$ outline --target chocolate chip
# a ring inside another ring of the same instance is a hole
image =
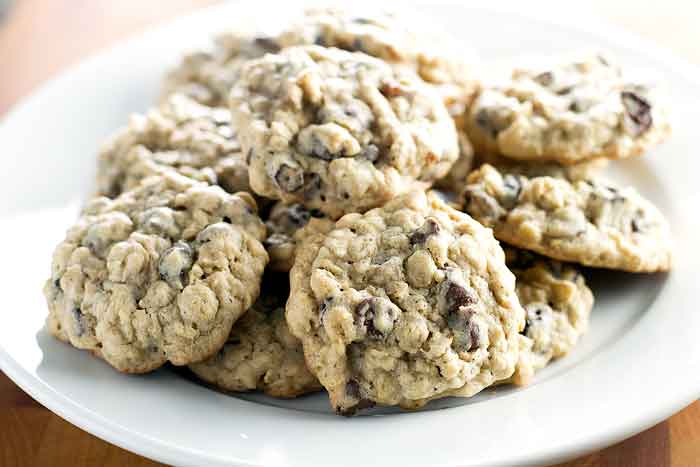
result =
[[[374,317],[373,298],[369,298],[361,301],[356,307],[355,312],[358,318],[359,325],[366,328],[367,335],[371,338],[378,339],[384,336],[374,327]]]
[[[277,52],[280,50],[280,46],[275,40],[270,37],[265,36],[255,37],[254,41],[255,45],[269,52]]]
[[[460,308],[475,304],[477,300],[472,291],[468,290],[455,282],[449,281],[445,293],[445,298],[448,312],[454,312]]]
[[[409,238],[411,245],[422,244],[427,240],[427,238],[440,232],[440,227],[436,220],[432,218],[427,218],[424,223],[421,227],[413,231]]]
[[[501,216],[505,216],[507,211],[501,206],[496,199],[477,187],[469,187],[465,191],[463,195],[464,199],[464,209],[470,214],[476,217],[483,223],[488,221],[493,222],[499,220]]]
[[[178,242],[163,253],[160,259],[158,269],[161,278],[173,287],[180,289],[183,287],[187,279],[187,274],[192,266],[194,261],[194,252],[191,246],[184,242]]]
[[[393,323],[398,319],[398,315],[392,307],[385,303],[382,303],[382,299],[371,297],[362,300],[355,308],[356,321],[358,326],[366,330],[366,334],[369,338],[379,340],[384,339],[393,327]],[[374,319],[379,319],[381,324],[383,322],[385,326],[389,325],[388,329],[378,329]]]
[[[60,290],[61,289],[60,280],[60,279],[56,278],[53,282],[54,287]]]
[[[531,338],[533,336],[529,332],[535,330],[541,327],[548,326],[551,324],[553,312],[551,308],[545,304],[533,304],[526,307],[526,318],[525,327],[521,333]]]
[[[279,187],[279,188],[288,193],[292,193],[301,189],[304,184],[304,173],[300,168],[291,166],[283,163],[278,170],[274,177],[275,182]]]
[[[351,21],[357,24],[372,24],[373,22],[372,20],[367,18],[361,17],[356,17],[351,20]]]
[[[509,124],[505,119],[499,118],[496,112],[496,109],[482,108],[477,113],[475,117],[476,124],[485,131],[489,133],[491,138],[496,138],[500,132],[509,126]]]
[[[330,152],[323,142],[318,138],[314,136],[312,139],[311,149],[308,155],[313,157],[327,161],[330,161],[344,156],[344,152],[342,151],[336,154]]]
[[[521,192],[522,188],[522,184],[520,178],[513,175],[508,174],[503,178],[504,188],[504,195],[503,204],[509,207],[513,207],[517,202]]]
[[[360,153],[359,157],[366,159],[372,162],[376,161],[379,156],[379,149],[375,144],[370,144]]]
[[[83,320],[83,315],[82,311],[78,308],[72,308],[71,312],[75,326],[75,332],[78,337],[82,336],[85,331]]]
[[[625,108],[628,125],[635,136],[638,136],[649,130],[652,124],[651,105],[647,100],[635,93],[630,91],[623,91],[621,94],[622,103]]]
[[[547,71],[539,74],[534,77],[533,80],[542,86],[548,87],[547,86],[551,85],[554,79],[553,73],[551,71]]]
[[[315,198],[318,194],[321,189],[322,181],[320,175],[316,173],[309,173],[304,178],[304,196],[307,200]]]
[[[310,221],[311,213],[307,210],[300,204],[291,205],[287,211],[289,221],[292,225],[298,229],[304,226]]]
[[[453,332],[453,336],[452,347],[459,351],[469,351],[480,346],[480,341],[479,326],[472,320],[475,312],[472,308],[466,307],[460,307],[449,312],[446,318],[447,325]]]
[[[345,387],[346,398],[355,399],[359,401],[350,407],[342,408],[339,407],[335,409],[340,415],[349,416],[355,415],[357,411],[369,408],[374,407],[375,403],[367,398],[362,397],[360,385],[356,380],[350,379]]]

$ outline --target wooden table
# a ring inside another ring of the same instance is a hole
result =
[[[135,0],[20,0],[0,31],[0,115],[19,98],[57,71],[125,35],[215,0],[153,0],[146,2]],[[0,466],[137,466],[160,465],[107,443],[73,426],[34,401],[0,372]],[[650,429],[621,443],[559,467],[609,466],[660,467],[682,467],[700,465],[700,402],[695,402],[683,411]],[[697,26],[700,9],[693,1],[668,0],[662,3],[649,0],[593,0],[576,6],[655,40],[700,64],[700,30]]]

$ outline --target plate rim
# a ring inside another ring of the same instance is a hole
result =
[[[126,428],[91,411],[56,391],[24,369],[4,348],[0,346],[0,367],[20,388],[49,409],[76,426],[108,442],[152,459],[173,464],[182,462],[193,463],[206,462],[217,465],[256,465],[242,459],[216,456],[169,443]],[[555,8],[539,5],[526,12],[520,11],[512,4],[482,5],[461,4],[456,0],[443,0],[436,5],[458,5],[466,12],[472,11],[501,12],[558,26],[564,26],[588,34],[596,34],[621,46],[636,48],[643,47],[655,61],[669,65],[678,73],[684,73],[689,81],[700,87],[700,66],[688,62],[662,46],[599,19],[595,21],[582,21],[588,14],[576,16],[578,21],[570,19]],[[540,449],[531,455],[503,460],[504,463],[518,462],[533,463],[565,460],[624,439],[650,427],[694,401],[700,394],[700,378],[696,379],[694,387],[689,385],[684,391],[677,391],[675,399],[655,404],[653,409],[648,409],[616,425],[614,429],[602,430],[598,437],[579,440],[547,449]],[[199,18],[215,14],[219,11],[227,11],[239,2],[231,2],[202,8],[192,13],[148,28],[92,55],[65,69],[41,85],[9,109],[0,119],[0,135],[4,128],[34,102],[39,101],[54,88],[59,87],[73,75],[97,66],[103,61],[110,62],[110,57],[132,48],[156,35],[167,35],[169,30],[174,30]],[[412,4],[426,4],[427,0],[410,1]],[[649,307],[660,306],[655,303]]]

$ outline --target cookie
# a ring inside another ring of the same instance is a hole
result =
[[[219,185],[229,192],[249,191],[247,163],[232,130],[230,112],[225,108],[213,108],[201,105],[185,96],[176,94],[171,96],[160,108],[154,109],[143,115],[132,115],[128,126],[120,130],[103,146],[98,158],[97,191],[101,196],[115,197],[128,190],[135,188],[145,178],[173,171],[197,180]]]
[[[136,373],[148,372],[169,361],[176,365],[184,365],[205,359],[218,351],[226,340],[233,324],[252,304],[258,296],[261,276],[269,258],[261,242],[265,235],[265,226],[257,215],[255,201],[248,193],[228,194],[219,187],[206,185],[174,173],[148,178],[137,188],[114,199],[96,198],[89,204],[54,252],[51,278],[45,283],[44,292],[49,310],[47,325],[52,334],[78,348],[90,350],[120,371]]]
[[[594,301],[593,294],[586,284],[585,279],[576,267],[536,255],[527,251],[504,246],[507,266],[516,276],[516,292],[526,314],[526,323],[521,335],[521,347],[518,363],[514,374],[508,381],[518,385],[527,385],[536,371],[545,367],[551,360],[563,357],[568,354],[588,328],[589,319]]]
[[[209,49],[189,53],[166,77],[163,84],[163,95],[167,96],[173,93],[183,93],[208,106],[225,106],[230,88],[238,78],[241,66],[245,61],[261,57],[267,53],[275,53],[286,47],[306,45],[318,45],[365,53],[397,66],[405,67],[416,72],[422,79],[434,86],[455,115],[460,114],[476,93],[478,85],[474,70],[475,56],[463,47],[459,48],[437,33],[416,26],[416,22],[407,23],[390,14],[381,13],[359,16],[347,10],[335,9],[317,9],[308,11],[299,18],[293,19],[290,26],[271,33],[247,34],[239,32],[228,32],[218,35]]]
[[[617,187],[596,177],[574,181],[545,175],[522,175],[499,171],[487,163],[469,176],[461,198],[465,211],[486,226],[492,228],[496,238],[512,245],[539,253],[550,258],[596,267],[638,272],[664,271],[671,267],[671,238],[669,225],[659,210],[630,187]]]
[[[190,370],[203,380],[227,391],[237,392],[259,390],[273,397],[290,398],[322,389],[319,382],[307,369],[300,341],[291,335],[284,317],[285,305],[289,292],[288,275],[269,273],[264,278],[260,297],[252,307],[235,323],[224,347],[214,356],[207,360],[189,366]]]
[[[467,132],[477,152],[494,152],[514,159],[533,161],[555,161],[565,165],[600,157],[615,159],[637,156],[666,139],[671,130],[662,98],[657,87],[635,78],[623,75],[620,69],[609,57],[597,53],[569,58],[559,58],[538,66],[515,68],[507,82],[483,90],[470,108],[466,121]]]
[[[435,195],[416,192],[398,198],[364,214],[348,214],[331,227],[314,219],[302,230],[302,240],[291,274],[291,294],[287,306],[287,321],[293,334],[302,341],[308,367],[328,391],[333,408],[340,414],[350,415],[362,408],[377,404],[416,408],[430,400],[450,395],[469,397],[495,382],[512,376],[518,357],[519,333],[524,327],[524,313],[516,297],[514,275],[506,268],[503,251],[490,232],[468,216],[447,206]]]
[[[270,258],[269,268],[276,271],[289,272],[294,262],[297,239],[297,232],[308,223],[311,218],[327,219],[319,210],[309,209],[298,203],[287,205],[281,202],[277,202],[272,207],[265,222],[267,227],[268,235],[264,243]]]
[[[423,189],[445,175],[458,156],[457,136],[453,122],[436,93],[412,73],[399,72],[385,63],[364,54],[314,46],[285,48],[282,52],[248,62],[231,92],[231,109],[244,152],[250,155],[250,185],[259,195],[292,203],[302,203],[335,219],[346,213],[366,211],[410,190]]]
[[[214,43],[209,49],[196,51],[186,54],[178,65],[168,72],[163,82],[161,94],[163,99],[167,100],[172,94],[183,94],[204,105],[215,107],[227,107],[230,88],[237,79],[242,64],[251,59],[261,57],[266,53],[271,53],[279,51],[281,47],[275,38],[265,34],[253,35],[231,31],[217,35],[214,39]]]
[[[302,19],[280,34],[278,42],[283,47],[298,45],[318,45],[363,53],[380,59],[395,66],[405,67],[415,72],[426,82],[434,86],[448,107],[453,109],[456,114],[471,101],[479,86],[474,69],[477,57],[466,47],[459,47],[437,32],[430,30],[418,21],[407,16],[378,11],[369,13],[365,10],[360,14],[349,9],[309,9]]]

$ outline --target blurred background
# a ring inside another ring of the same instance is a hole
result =
[[[17,99],[66,66],[113,43],[119,39],[199,7],[214,3],[218,0],[0,0],[0,114],[4,113]],[[585,2],[563,2],[551,0],[531,0],[525,3],[519,0],[488,2],[498,4],[511,3],[521,8],[530,7],[534,3],[544,4],[549,8],[563,10],[568,14],[585,14],[627,29],[667,47],[687,59],[700,64],[700,26],[700,2],[693,0],[589,0]]]

